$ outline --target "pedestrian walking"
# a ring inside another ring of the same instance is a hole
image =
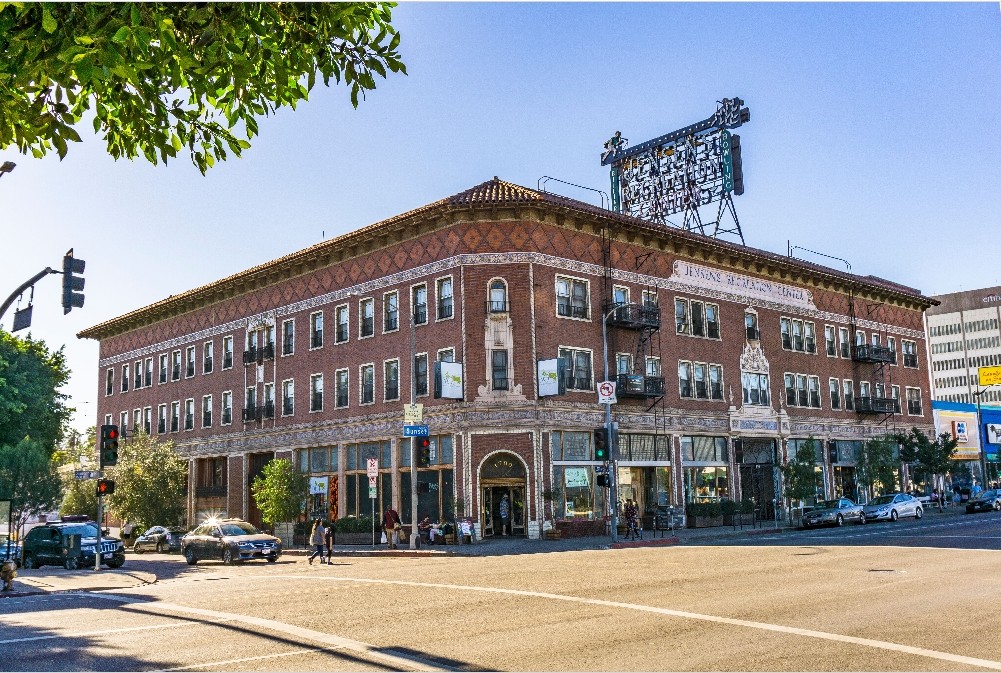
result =
[[[313,523],[310,536],[310,544],[314,545],[315,550],[308,558],[308,563],[311,565],[315,557],[319,556],[321,563],[323,562],[324,548],[324,531],[321,520],[317,519]]]
[[[391,506],[384,511],[382,524],[386,537],[389,549],[396,549],[398,540],[398,531],[401,527],[399,514]]]
[[[324,539],[327,555],[327,564],[332,565],[333,548],[335,532],[334,526],[334,522],[330,520],[325,527],[324,534]]]
[[[509,528],[510,512],[510,504],[508,495],[504,494],[501,499],[499,506],[499,510],[501,522],[501,534],[506,535]]]
[[[639,531],[638,518],[638,508],[632,499],[627,499],[624,511],[627,525],[627,532],[626,539],[629,539],[631,535],[633,539],[639,539],[641,536]]]

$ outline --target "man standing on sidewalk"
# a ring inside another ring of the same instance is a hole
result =
[[[382,523],[389,549],[397,549],[397,544],[397,530],[400,526],[400,521],[399,514],[391,507],[384,511]]]

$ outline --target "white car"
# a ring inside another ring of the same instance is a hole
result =
[[[873,521],[886,520],[895,521],[899,518],[912,516],[916,519],[921,519],[923,515],[923,508],[921,502],[913,496],[901,493],[879,496],[871,500],[865,505],[863,510],[867,521]]]

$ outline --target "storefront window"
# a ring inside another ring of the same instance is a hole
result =
[[[594,486],[594,466],[572,466],[554,465],[553,470],[554,481],[559,498],[555,503],[556,517],[564,519],[578,518],[593,519],[604,516],[606,503],[606,488]]]
[[[452,435],[434,435],[429,437],[431,449],[431,467],[427,469],[419,469],[417,479],[418,501],[418,516],[421,519],[427,515],[432,521],[436,521],[443,515],[449,519],[454,518],[454,439]],[[400,503],[399,512],[404,522],[411,522],[412,509],[410,447],[410,439],[399,441],[399,467],[407,469],[399,473]]]
[[[670,506],[672,501],[671,472],[671,467],[620,467],[618,473],[618,497],[620,505],[628,499],[635,501],[642,516],[652,518],[657,508]]]
[[[552,448],[552,460],[557,461],[589,461],[594,460],[592,446],[592,434],[588,432],[573,432],[553,431],[551,440]]]
[[[728,461],[727,439],[723,437],[693,436],[682,436],[681,441],[682,454],[684,462],[724,462]]]
[[[713,502],[728,496],[728,469],[724,466],[706,466],[702,467],[685,467],[684,472],[685,502]]]

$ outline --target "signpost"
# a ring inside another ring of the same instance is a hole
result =
[[[374,548],[376,543],[375,536],[376,532],[375,505],[377,497],[378,463],[378,459],[369,457],[366,461],[366,471],[369,482],[369,497],[371,501],[372,513],[372,523],[373,527],[372,536],[372,544]]]
[[[75,471],[74,474],[76,480],[80,480],[97,479],[101,476],[100,472],[96,471]]]
[[[429,437],[429,427],[426,425],[403,425],[403,437]]]
[[[404,404],[404,423],[409,425],[412,424],[420,424],[423,420],[423,404]]]

